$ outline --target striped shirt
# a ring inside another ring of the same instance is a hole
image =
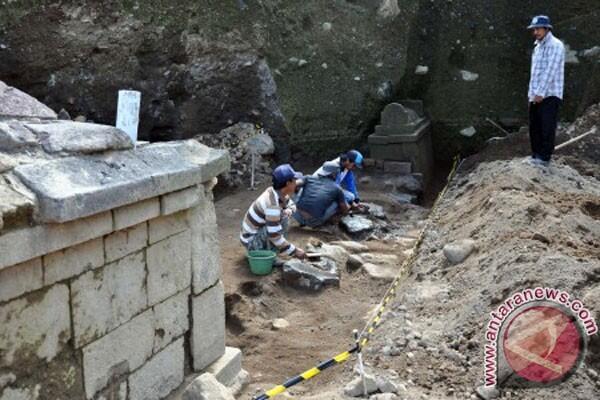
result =
[[[565,49],[563,43],[558,39],[549,31],[541,41],[536,41],[532,57],[531,76],[529,87],[528,96],[530,103],[534,100],[535,96],[540,96],[544,98],[553,96],[563,99],[564,80]]]
[[[282,213],[287,207],[292,207],[291,200],[281,199],[277,192],[273,187],[269,187],[259,196],[249,208],[242,223],[240,238],[243,245],[247,246],[262,227],[266,226],[270,242],[281,252],[291,255],[295,252],[296,247],[285,239],[281,223]]]

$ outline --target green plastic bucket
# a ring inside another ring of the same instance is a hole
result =
[[[276,257],[276,253],[272,251],[268,250],[253,250],[249,251],[247,255],[250,267],[251,272],[256,275],[269,275],[272,271],[274,262]]]

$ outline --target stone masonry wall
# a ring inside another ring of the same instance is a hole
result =
[[[211,189],[212,181],[121,207],[89,217],[49,227],[43,234],[34,234],[31,240],[52,242],[57,250],[39,256],[31,246],[31,253],[19,256],[28,260],[0,270],[0,399],[117,399],[144,400],[164,398],[183,382],[184,374],[192,365],[195,370],[205,369],[225,352],[223,288],[221,284],[216,222]],[[26,246],[16,238],[12,246]]]

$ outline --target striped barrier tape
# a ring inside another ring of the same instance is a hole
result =
[[[420,233],[415,244],[413,254],[403,262],[400,271],[386,292],[374,315],[367,323],[358,337],[354,347],[331,358],[304,372],[289,379],[281,385],[276,386],[260,395],[253,397],[253,400],[268,400],[286,391],[290,388],[300,383],[308,380],[318,375],[323,371],[333,366],[343,363],[349,359],[352,354],[361,352],[369,342],[370,336],[379,326],[384,312],[389,302],[395,298],[397,288],[400,283],[403,274],[407,267],[413,263],[416,258],[419,249],[423,241],[425,233],[428,227],[428,224]],[[461,163],[458,156],[454,160],[453,166],[448,176],[446,185],[438,195],[432,207],[430,216],[432,215],[441,199],[445,194]]]

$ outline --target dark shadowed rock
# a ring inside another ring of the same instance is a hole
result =
[[[336,263],[328,259],[317,262],[310,263],[301,261],[296,259],[292,259],[284,264],[282,271],[283,281],[288,285],[297,288],[312,291],[317,291],[328,285],[332,285],[339,286],[339,278]]]

